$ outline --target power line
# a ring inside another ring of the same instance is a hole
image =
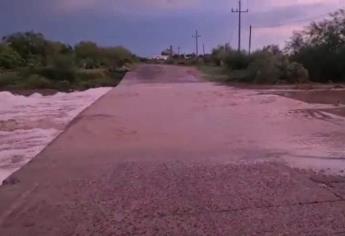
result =
[[[234,13],[238,13],[239,18],[238,23],[238,51],[241,51],[241,17],[242,13],[247,13],[249,12],[248,9],[244,11],[243,12],[242,7],[241,0],[238,1],[239,5],[238,9],[234,10],[234,9],[231,10],[233,14]]]
[[[273,28],[282,26],[289,25],[296,23],[306,22],[318,19],[319,18],[329,16],[329,13],[324,13],[324,14],[316,16],[306,18],[298,19],[292,21],[277,23],[278,24],[273,24],[261,26],[253,26],[256,28]]]

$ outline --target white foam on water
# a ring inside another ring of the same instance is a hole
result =
[[[14,95],[8,92],[0,92],[0,185],[3,180],[26,164],[39,153],[55,138],[61,133],[69,122],[73,119],[82,111],[89,106],[106,93],[112,88],[97,88],[80,92],[64,93],[60,93],[50,96],[43,96],[36,93],[28,97],[18,95]]]

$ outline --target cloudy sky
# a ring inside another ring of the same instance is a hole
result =
[[[166,48],[171,44],[176,47],[180,46],[182,51],[191,53],[194,49],[194,44],[192,36],[193,32],[198,28],[207,51],[219,44],[228,42],[236,48],[237,42],[237,16],[231,13],[231,8],[237,6],[237,0],[0,0],[0,36],[15,32],[31,30],[42,32],[49,38],[73,44],[81,40],[91,40],[105,46],[122,45],[127,47],[137,54],[147,56],[158,54],[162,49]],[[254,26],[253,37],[254,48],[273,43],[283,45],[293,30],[300,29],[309,22],[302,20],[315,19],[321,19],[326,13],[345,7],[345,0],[242,0],[243,8],[249,8],[249,13],[243,16],[243,46],[248,47],[248,29],[250,24]]]

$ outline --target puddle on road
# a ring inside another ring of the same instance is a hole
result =
[[[283,158],[288,164],[289,165],[294,168],[304,169],[308,169],[325,174],[334,175],[340,175],[345,176],[345,157],[333,158],[324,157],[302,156],[284,156]]]
[[[273,162],[282,163],[293,168],[305,170],[310,170],[324,174],[335,175],[340,175],[345,176],[345,156],[330,156],[328,153],[322,156],[310,155],[299,155],[290,153],[286,151],[279,151],[255,149],[252,150],[249,149],[245,150],[241,150],[239,155],[241,160],[246,163],[267,162]]]

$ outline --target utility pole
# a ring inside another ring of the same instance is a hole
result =
[[[198,56],[199,52],[199,44],[198,46],[199,42],[199,38],[201,37],[201,34],[200,36],[198,32],[196,29],[195,35],[191,36],[194,38],[195,38],[196,48],[196,56]]]
[[[232,13],[238,13],[239,18],[238,23],[238,50],[240,53],[241,49],[241,17],[242,13],[247,13],[249,12],[248,9],[244,11],[243,12],[242,7],[241,0],[239,0],[239,5],[238,9],[234,10],[235,9],[232,9]]]
[[[252,25],[250,25],[249,32],[249,49],[248,47],[249,56],[251,54],[252,40]]]
[[[173,47],[174,46],[170,45],[170,50],[169,48],[170,54],[171,58],[173,55]]]
[[[205,44],[203,42],[203,54],[205,57],[206,52],[205,54]]]

